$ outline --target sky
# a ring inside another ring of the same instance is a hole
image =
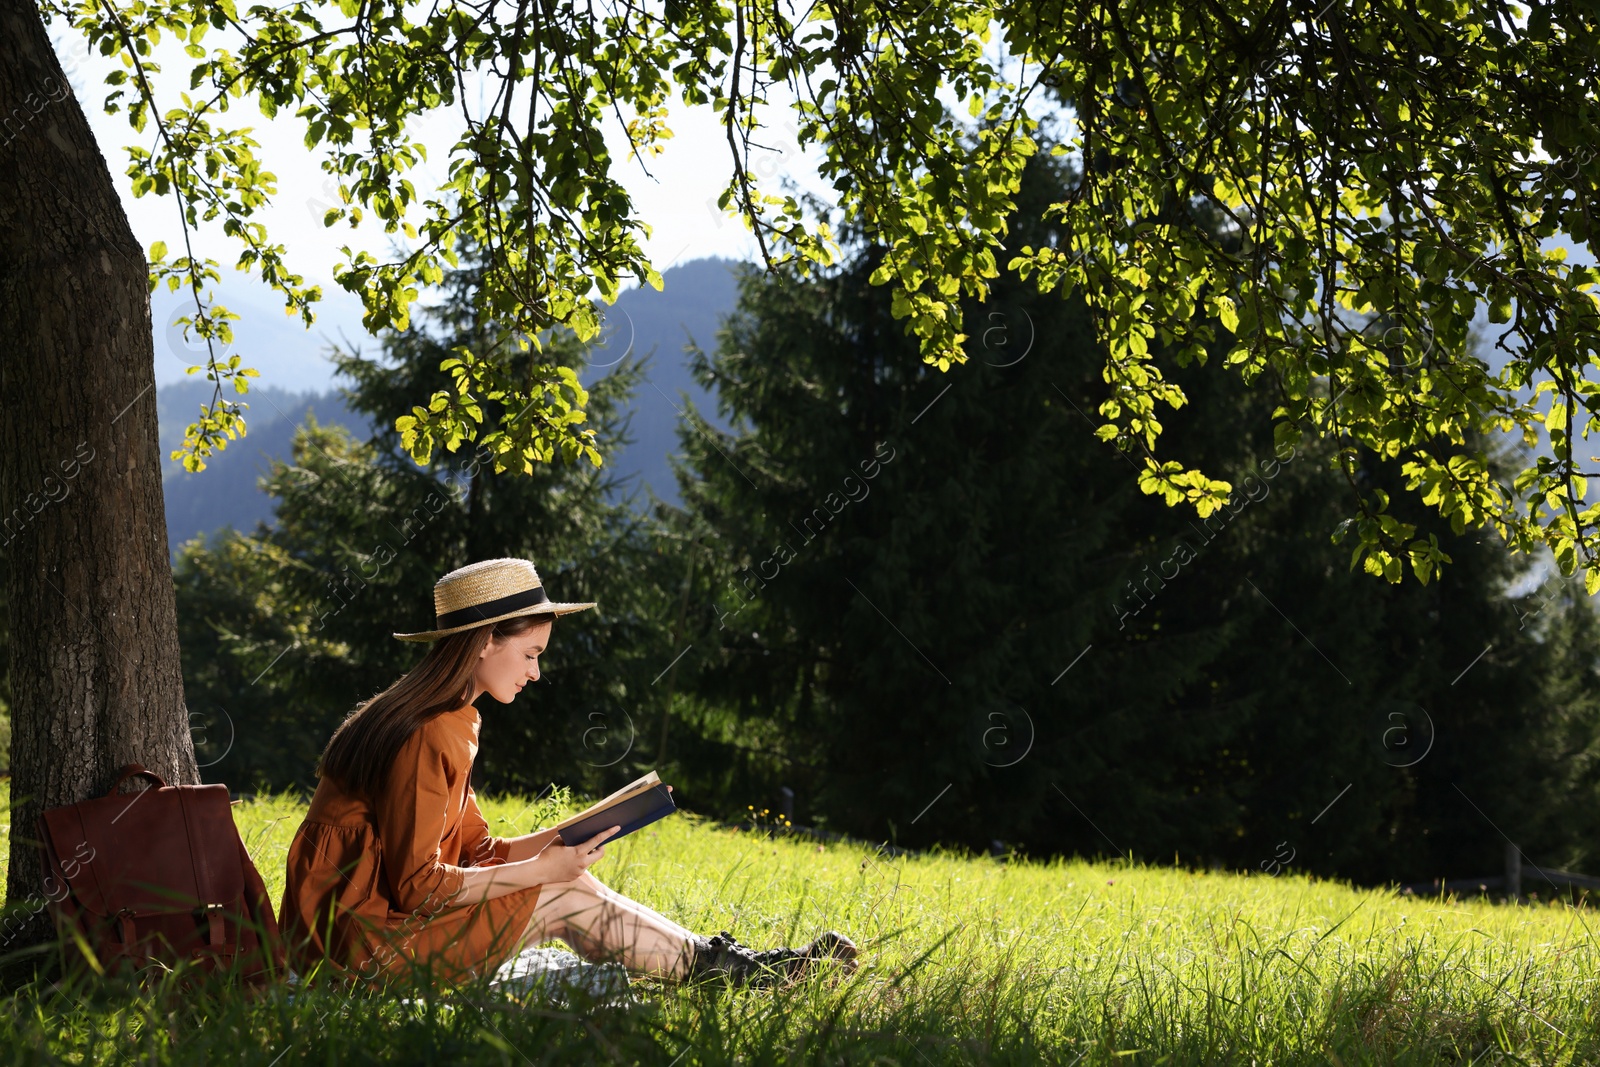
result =
[[[261,371],[254,383],[304,391],[328,389],[334,376],[322,354],[331,342],[374,350],[361,326],[361,303],[334,283],[333,267],[344,259],[339,247],[348,243],[384,258],[390,237],[377,225],[323,227],[322,214],[337,201],[337,184],[318,167],[321,156],[304,148],[302,123],[288,110],[269,120],[252,104],[236,105],[213,121],[219,125],[252,127],[265,168],[277,175],[279,191],[270,208],[258,215],[274,241],[287,247],[289,268],[324,290],[315,322],[308,330],[299,318],[285,315],[282,297],[250,275],[233,269],[240,245],[222,234],[219,223],[204,224],[193,237],[196,255],[217,260],[224,282],[215,286],[217,302],[240,315],[233,344],[221,354],[239,353],[243,364]],[[760,258],[755,240],[739,219],[727,216],[715,206],[733,167],[724,131],[711,108],[677,105],[668,121],[675,135],[646,170],[637,160],[625,158],[628,143],[614,119],[606,131],[616,172],[633,198],[636,215],[653,228],[641,245],[658,272],[695,258],[720,257],[752,261]],[[100,104],[109,91],[102,79],[114,61],[89,52],[81,38],[61,25],[51,28],[57,53],[109,165],[134,233],[147,250],[157,239],[167,243],[170,259],[183,254],[183,235],[175,197],[132,197],[125,145],[152,146],[155,126],[136,132],[122,114],[106,114]],[[189,368],[205,363],[204,342],[186,340],[175,318],[193,311],[193,298],[186,288],[174,294],[164,288],[151,295],[158,385],[183,380]],[[752,169],[774,193],[785,176],[812,192],[826,189],[814,170],[815,153],[802,152],[793,134],[791,114],[781,102],[763,119],[772,127],[760,140],[772,148],[752,159]],[[447,151],[461,129],[458,112],[427,117],[416,127],[430,157],[408,175],[422,197],[430,196],[448,165]],[[156,83],[160,98],[176,103],[177,72],[187,68],[181,51],[158,49],[166,71]]]

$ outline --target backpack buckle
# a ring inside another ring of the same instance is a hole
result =
[[[207,942],[213,946],[221,946],[224,942],[225,930],[223,920],[223,910],[227,905],[220,903],[207,903],[202,907],[207,921]]]

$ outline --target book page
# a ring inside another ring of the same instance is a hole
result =
[[[659,783],[659,777],[653,769],[645,775],[631,783],[618,789],[596,804],[596,808],[604,807],[618,800]]]
[[[652,770],[640,778],[616,791],[582,811],[556,824],[557,829],[573,824],[591,815],[601,811],[637,793],[645,791],[659,784],[660,780],[656,771]]]

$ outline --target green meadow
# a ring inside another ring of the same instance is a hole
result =
[[[1563,902],[1517,905],[1418,899],[1285,873],[1239,875],[1109,862],[1000,860],[942,852],[895,858],[869,848],[728,828],[682,813],[610,846],[595,875],[704,934],[726,929],[756,948],[801,941],[830,926],[851,935],[863,949],[857,972],[760,992],[635,981],[636,998],[620,1004],[557,1003],[476,986],[246,991],[223,984],[34,981],[6,993],[0,1020],[0,1058],[13,1063],[297,1064],[370,1063],[862,1064],[1051,1063],[1070,1065],[1242,1064],[1590,1064],[1600,1062],[1600,1026],[1596,1022],[1600,915]],[[241,833],[275,897],[281,893],[283,857],[304,809],[299,800],[279,796],[248,801],[234,808]],[[526,833],[574,809],[566,795],[535,804],[511,797],[482,803],[498,834]]]

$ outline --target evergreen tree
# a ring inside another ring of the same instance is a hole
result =
[[[876,839],[989,847],[995,839],[1037,853],[1128,853],[1277,871],[1289,867],[1377,880],[1497,870],[1503,830],[1569,862],[1586,854],[1589,754],[1600,727],[1586,612],[1563,602],[1546,613],[1560,640],[1523,625],[1504,592],[1523,576],[1503,549],[1475,531],[1442,529],[1407,501],[1403,519],[1436,536],[1456,564],[1432,585],[1390,586],[1350,571],[1347,545],[1332,544],[1353,490],[1404,495],[1396,463],[1301,436],[1274,411],[1282,392],[1265,377],[1253,388],[1191,366],[1174,376],[1193,403],[1168,421],[1162,437],[1185,464],[1232,476],[1233,497],[1203,522],[1136,491],[1122,453],[1095,440],[1104,364],[1083,305],[999,279],[988,304],[966,309],[977,341],[975,358],[943,375],[918,362],[884,291],[868,283],[882,250],[858,242],[850,263],[818,279],[748,274],[716,355],[695,358],[700,381],[716,390],[734,431],[723,435],[692,411],[683,430],[685,519],[704,544],[687,681],[705,725],[727,708],[726,736],[763,739],[755,754],[723,745],[750,792],[765,800],[782,784],[798,791],[797,817]],[[1043,205],[1063,200],[1073,178],[1055,157],[1030,161],[1007,246],[1065,246],[1060,227],[1040,220]]]
[[[584,351],[567,334],[548,339],[545,354],[518,350],[511,335],[478,311],[479,265],[449,275],[442,299],[412,329],[384,334],[379,361],[340,349],[333,354],[349,406],[385,429],[361,444],[342,427],[308,422],[296,436],[292,462],[275,464],[264,484],[276,501],[274,527],[184,545],[176,569],[190,707],[235,728],[234,746],[206,774],[239,783],[312,785],[316,758],[332,729],[355,704],[387,685],[419,659],[424,646],[395,640],[391,633],[432,628],[432,587],[440,575],[468,562],[500,555],[531,558],[555,599],[598,602],[598,608],[559,619],[541,683],[510,708],[484,706],[484,746],[477,785],[534,792],[553,781],[596,790],[637,769],[641,733],[656,719],[650,686],[665,647],[663,595],[655,576],[660,550],[608,468],[560,461],[497,474],[487,451],[435,454],[426,467],[412,462],[392,428],[411,398],[454,386],[442,364],[459,344],[506,361],[530,379],[581,360]],[[627,403],[642,374],[641,361],[629,356],[592,386],[588,410],[603,455],[626,444]],[[510,417],[494,398],[483,398],[486,416]]]

